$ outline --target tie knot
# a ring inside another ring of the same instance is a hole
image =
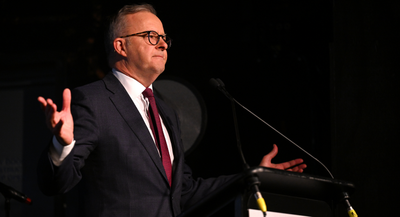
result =
[[[150,97],[154,97],[153,92],[150,88],[146,88],[143,92],[142,94],[146,97],[149,98]]]

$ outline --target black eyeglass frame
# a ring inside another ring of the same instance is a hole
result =
[[[141,36],[141,34],[147,34],[147,36],[149,43],[153,45],[157,45],[159,42],[161,37],[164,40],[168,46],[166,49],[169,49],[171,47],[172,43],[172,39],[168,36],[165,34],[166,35],[161,35],[159,34],[155,31],[149,30],[151,31],[145,31],[128,35],[118,37],[121,38],[125,38],[133,36]],[[157,34],[157,43],[152,43],[150,37],[151,37],[151,33],[153,33]],[[143,37],[145,37],[144,35]]]

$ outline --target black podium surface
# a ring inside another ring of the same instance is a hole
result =
[[[344,191],[350,194],[354,192],[355,188],[353,184],[345,181],[318,176],[313,176],[300,173],[290,172],[260,167],[255,167],[243,173],[243,178],[256,174],[261,182],[260,189],[262,191],[279,194],[311,199],[321,200],[325,201],[334,200],[341,198],[341,193]]]
[[[181,213],[178,217],[197,216],[209,216],[235,199],[235,209],[242,209],[240,210],[235,210],[235,216],[247,216],[243,214],[247,212],[247,203],[249,195],[246,182],[249,177],[257,176],[260,182],[260,191],[274,194],[320,201],[323,201],[329,204],[338,202],[342,197],[342,192],[346,192],[351,195],[354,192],[355,188],[352,183],[334,179],[318,176],[314,176],[298,173],[284,171],[261,167],[254,167],[240,173],[218,190],[209,195],[201,200],[200,202]],[[243,199],[237,202],[238,197]]]

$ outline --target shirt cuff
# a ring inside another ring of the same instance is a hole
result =
[[[72,141],[72,143],[66,146],[61,145],[58,141],[54,135],[53,137],[52,144],[49,149],[50,156],[55,166],[60,166],[65,158],[68,156],[75,144],[75,140]]]

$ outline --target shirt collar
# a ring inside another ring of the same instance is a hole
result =
[[[126,90],[131,97],[132,98],[141,98],[142,96],[142,92],[147,88],[144,86],[139,82],[133,78],[128,76],[114,68],[112,70],[114,76],[119,80]],[[150,85],[149,88],[152,89],[152,85]]]

